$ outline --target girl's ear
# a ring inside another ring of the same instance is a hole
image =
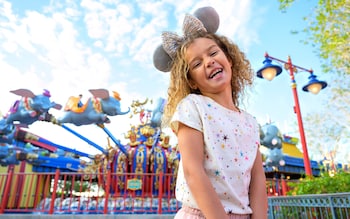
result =
[[[227,58],[229,63],[230,63],[230,67],[232,68],[233,64],[232,58],[229,58],[229,56],[225,54]]]
[[[191,79],[190,78],[188,84],[189,82],[189,87],[193,90],[197,90],[198,88],[198,87],[195,82]]]

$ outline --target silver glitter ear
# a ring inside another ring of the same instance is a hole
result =
[[[194,32],[207,32],[207,31],[202,22],[197,18],[191,15],[187,14],[186,15],[183,24],[183,28],[184,38],[185,38],[189,35]]]
[[[177,35],[176,33],[172,32],[163,32],[162,35],[162,39],[163,43],[162,44],[164,49],[173,60],[176,54],[176,51],[178,48],[182,43],[184,39],[184,38]]]
[[[169,55],[173,60],[175,58],[176,52],[178,48],[184,41],[188,35],[194,32],[197,32],[202,31],[206,32],[206,30],[204,26],[200,20],[193,16],[188,14],[186,14],[183,24],[183,31],[184,35],[180,36],[173,32],[163,32],[162,34],[162,38],[163,42],[162,44],[164,49]]]

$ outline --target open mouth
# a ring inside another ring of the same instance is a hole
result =
[[[209,79],[211,79],[215,77],[217,75],[221,73],[222,73],[223,69],[217,69],[217,70],[210,75],[209,74]]]

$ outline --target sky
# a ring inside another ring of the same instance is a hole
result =
[[[294,35],[290,31],[300,30],[307,26],[303,18],[313,11],[313,1],[297,2],[285,13],[278,10],[278,1],[240,0],[227,1],[223,0],[189,0],[181,2],[172,0],[138,0],[134,1],[126,0],[58,0],[44,1],[0,0],[0,71],[1,76],[0,97],[0,112],[5,114],[18,96],[9,91],[19,89],[28,89],[37,94],[41,94],[44,88],[51,92],[51,100],[64,106],[70,96],[83,95],[83,103],[90,97],[89,89],[105,88],[111,92],[116,91],[121,95],[121,110],[127,110],[133,100],[156,99],[160,97],[166,98],[169,74],[158,71],[153,65],[153,54],[156,47],[161,44],[161,31],[173,31],[181,34],[181,26],[185,13],[193,13],[198,7],[209,6],[215,8],[220,17],[220,25],[217,33],[225,35],[234,41],[247,56],[256,71],[262,67],[265,52],[272,56],[286,61],[289,55],[294,64],[307,69],[313,69],[319,80],[326,80],[330,76],[321,71],[320,61],[312,47],[301,42],[306,36],[302,34]],[[293,110],[294,103],[290,83],[289,73],[284,70],[282,74],[271,81],[256,78],[253,90],[249,94],[242,108],[255,116],[261,125],[272,121],[280,129],[281,133],[299,137],[296,131],[296,116]],[[28,127],[30,131],[61,145],[93,154],[100,152],[63,128],[46,122],[36,122]],[[302,116],[322,110],[322,105],[327,95],[327,90],[322,90],[317,96],[300,90],[308,81],[309,72],[300,72],[295,75]],[[131,124],[136,124],[138,120],[127,115],[111,117],[111,123],[105,126],[120,142],[125,142],[124,134],[129,130]],[[102,147],[107,144],[107,134],[95,125],[78,126],[68,126]],[[51,108],[50,113],[59,117],[63,112]],[[149,103],[146,108],[152,109],[153,105]]]

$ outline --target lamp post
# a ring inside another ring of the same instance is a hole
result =
[[[313,70],[309,70],[292,64],[291,58],[289,56],[287,62],[273,57],[265,53],[265,59],[263,62],[264,66],[257,71],[257,77],[266,79],[270,81],[276,76],[282,73],[282,68],[278,65],[272,64],[272,59],[280,63],[283,63],[286,70],[289,71],[291,82],[291,86],[295,103],[294,110],[297,116],[298,126],[299,126],[300,138],[302,146],[305,172],[307,176],[312,176],[311,164],[309,158],[306,140],[303,125],[298,96],[297,89],[296,90],[297,85],[294,76],[294,74],[301,70],[309,73],[309,80],[308,84],[303,87],[303,91],[310,92],[317,95],[319,91],[327,86],[327,82],[317,80],[317,76],[313,74]]]

